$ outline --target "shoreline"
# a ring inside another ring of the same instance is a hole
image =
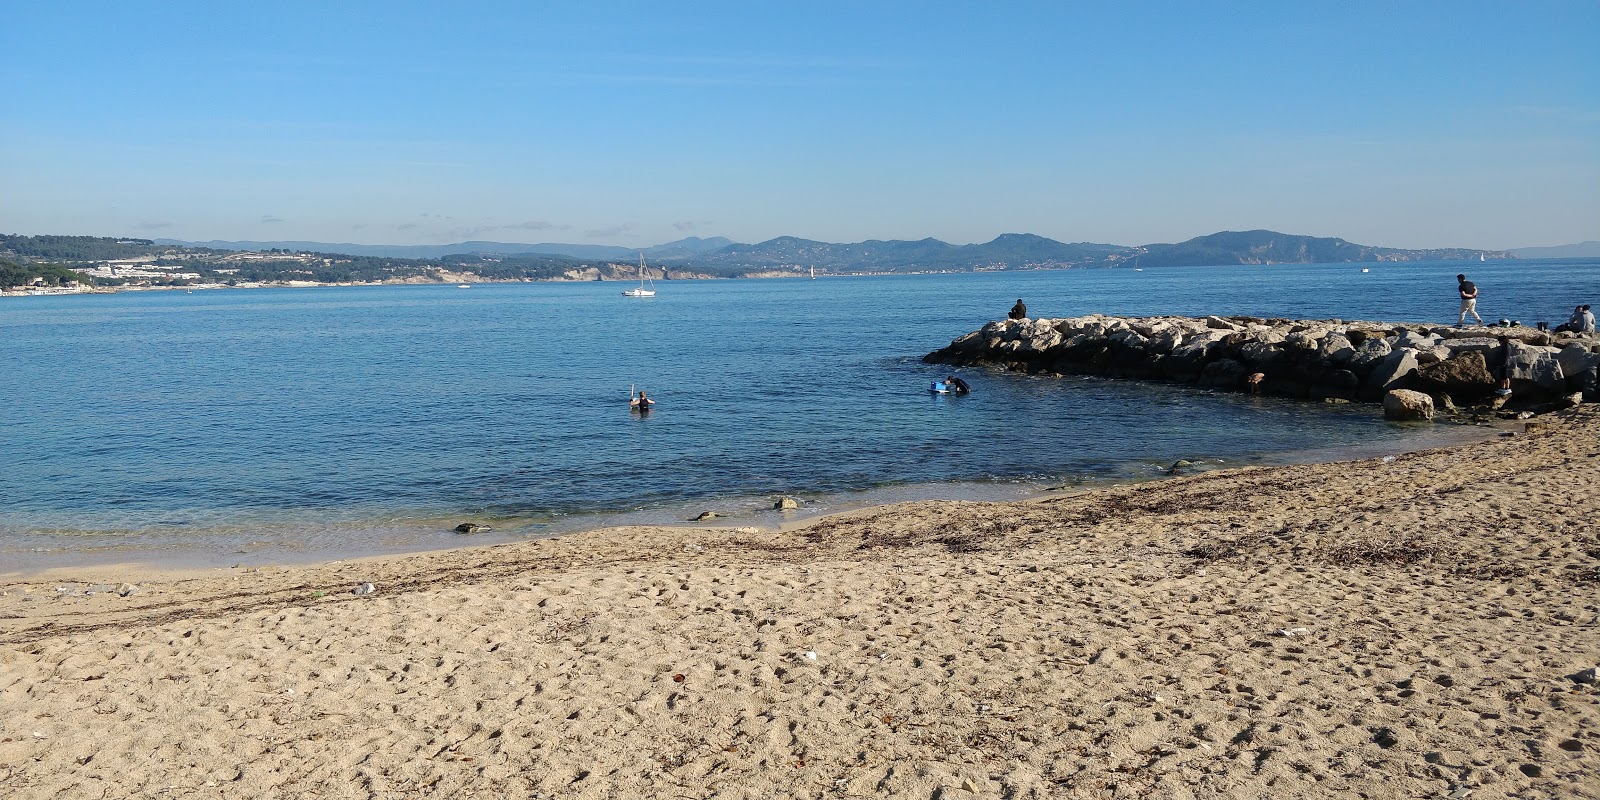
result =
[[[1125,797],[1524,796],[1600,798],[1600,688],[1593,679],[1599,645],[1600,409],[1583,406],[1476,443],[1358,461],[1228,469],[1016,503],[915,501],[823,518],[792,530],[624,527],[514,544],[290,568],[146,578],[131,594],[59,592],[49,583],[0,588],[0,761],[12,766],[0,781],[12,798],[157,794],[179,786],[191,797],[386,796],[762,796]]]
[[[829,517],[909,502],[1026,502],[1089,491],[1170,479],[1168,464],[1146,459],[1125,463],[1116,476],[897,484],[826,493],[792,492],[802,500],[799,509],[781,512],[771,507],[777,495],[752,495],[688,501],[644,509],[593,512],[536,522],[461,514],[438,518],[438,526],[423,526],[420,519],[389,528],[352,520],[347,530],[364,532],[382,541],[346,539],[329,544],[314,544],[292,534],[263,538],[261,531],[274,525],[246,524],[174,534],[172,542],[132,543],[137,534],[54,534],[46,537],[78,543],[80,537],[102,536],[115,541],[78,547],[40,545],[7,547],[8,570],[0,572],[0,583],[54,579],[71,580],[74,575],[113,576],[76,579],[80,582],[119,582],[146,571],[156,574],[196,573],[237,568],[303,568],[334,562],[417,555],[542,540],[621,527],[654,527],[670,529],[750,527],[769,532],[792,530]],[[1245,467],[1271,467],[1361,460],[1382,455],[1397,455],[1487,440],[1505,425],[1439,422],[1435,426],[1451,425],[1431,435],[1450,440],[1444,443],[1383,439],[1332,447],[1275,452],[1228,460],[1190,454],[1189,475]],[[450,530],[462,521],[489,524],[490,532],[465,535]],[[703,521],[693,518],[703,511],[716,511],[719,516]],[[236,530],[219,541],[211,536],[218,530]],[[1132,471],[1137,464],[1147,467],[1141,474]]]

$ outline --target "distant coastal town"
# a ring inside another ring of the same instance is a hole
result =
[[[296,243],[307,247],[261,247],[268,243],[214,242],[204,246],[138,238],[0,235],[0,296],[70,294],[157,289],[195,289],[544,281],[572,281],[766,278],[1059,269],[1127,268],[1229,264],[1325,263],[1511,259],[1516,253],[1457,248],[1414,250],[1358,245],[1340,239],[1283,234],[1271,231],[1221,232],[1179,243],[1132,246],[1061,242],[1029,234],[1006,234],[983,244],[953,245],[933,239],[835,244],[784,236],[751,246],[720,239],[687,239],[639,250],[591,245],[519,245],[473,241],[441,246],[387,246]]]

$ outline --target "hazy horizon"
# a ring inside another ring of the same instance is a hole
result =
[[[0,229],[15,233],[399,245],[482,241],[647,246],[695,235],[753,243],[784,235],[829,242],[935,238],[954,244],[984,243],[1006,232],[1125,245],[1181,241],[1219,231],[1264,229],[1386,247],[1506,249],[1566,245],[1600,237],[1600,5],[1577,1],[1474,5],[1412,2],[1360,9],[1272,4],[1186,7],[1146,4],[1084,9],[1034,2],[972,11],[898,3],[771,8],[726,2],[687,10],[639,2],[593,9],[467,5],[447,12],[370,3],[222,7],[194,2],[142,7],[67,2],[10,7],[0,38],[0,67],[13,91],[0,115]]]

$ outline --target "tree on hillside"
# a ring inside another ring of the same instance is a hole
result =
[[[8,260],[0,260],[0,288],[20,287],[34,285],[36,281],[41,279],[44,286],[66,286],[73,283],[93,284],[92,280],[69,269],[53,264],[32,264],[24,265]]]

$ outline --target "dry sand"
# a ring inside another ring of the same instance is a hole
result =
[[[71,576],[6,585],[0,597],[0,798],[799,797],[1600,797],[1600,688],[1568,677],[1600,663],[1600,411],[1586,408],[1541,422],[1542,430],[1390,459],[1218,472],[1017,504],[923,502],[869,509],[788,531],[621,528],[545,541],[289,569]],[[140,583],[137,594],[85,593],[66,577]]]

